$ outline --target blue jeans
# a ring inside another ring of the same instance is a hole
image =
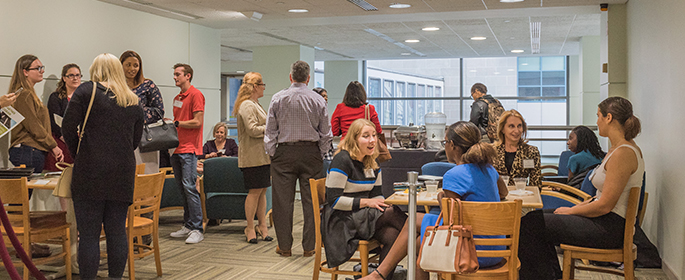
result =
[[[26,165],[27,168],[34,168],[34,173],[41,173],[44,167],[45,159],[47,152],[26,145],[22,145],[19,147],[11,147],[9,150],[9,155],[10,161],[13,165],[17,167],[22,164]]]
[[[184,153],[182,154],[173,154],[171,157],[171,163],[174,173],[176,183],[181,190],[184,197],[184,226],[192,230],[203,230],[202,223],[202,211],[200,197],[199,193],[196,188],[197,170],[197,156],[192,153]]]

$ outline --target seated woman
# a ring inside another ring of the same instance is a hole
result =
[[[459,198],[465,201],[476,201],[493,202],[500,201],[500,193],[506,194],[506,188],[503,181],[499,179],[499,175],[491,163],[495,155],[495,151],[490,144],[480,142],[481,138],[480,130],[471,122],[459,121],[448,128],[445,138],[445,150],[449,161],[458,164],[443,175],[443,192],[438,195],[439,200],[444,196],[452,198]],[[408,226],[406,223],[385,260],[381,263],[375,272],[361,279],[387,279],[392,273],[397,263],[407,255],[408,233]],[[427,214],[417,213],[417,221],[421,221],[414,230],[424,232],[426,226],[434,225],[438,218],[437,212]],[[484,267],[491,266],[500,262],[502,258],[479,258],[479,266]],[[429,273],[417,268],[416,279],[429,279]],[[479,250],[488,249],[479,246]],[[416,242],[420,244],[420,239]]]
[[[197,159],[206,159],[215,157],[226,156],[231,156],[238,157],[238,146],[235,141],[236,140],[226,138],[227,133],[228,129],[227,125],[223,122],[219,122],[213,127],[213,132],[215,139],[207,141],[203,147],[203,155],[199,155]]]
[[[569,158],[568,163],[569,172],[568,176],[569,182],[576,175],[598,164],[600,164],[605,155],[594,132],[589,128],[585,126],[577,126],[570,132],[567,144],[569,150],[576,153]]]
[[[376,133],[381,134],[383,133],[378,119],[378,115],[373,105],[367,104],[367,95],[363,85],[357,81],[353,81],[348,84],[343,98],[343,102],[337,105],[336,108],[331,117],[331,129],[334,136],[340,136],[344,139],[352,122],[357,119],[362,119],[367,118],[375,125]],[[366,116],[366,106],[368,106],[369,116]]]
[[[597,123],[600,136],[609,138],[612,148],[590,178],[593,184],[598,189],[596,199],[580,203],[573,207],[562,207],[555,209],[532,211],[522,218],[519,251],[519,258],[521,263],[520,280],[542,280],[563,278],[554,246],[562,243],[571,245],[603,249],[621,248],[623,243],[625,220],[630,189],[641,186],[644,169],[644,160],[640,149],[633,139],[639,134],[641,127],[639,119],[633,115],[632,104],[626,99],[619,97],[610,97],[600,103],[597,114],[598,118]]]
[[[499,119],[497,132],[498,140],[493,144],[497,153],[493,165],[500,175],[507,175],[510,179],[507,185],[514,185],[514,178],[528,178],[528,186],[541,186],[541,173],[540,154],[538,148],[527,144],[526,136],[527,132],[527,125],[522,115],[517,111],[513,109],[504,112]]]
[[[341,142],[331,164],[331,168],[326,180],[326,205],[323,206],[322,229],[323,242],[329,267],[335,267],[349,260],[356,250],[359,240],[375,239],[382,244],[380,259],[384,259],[404,224],[407,216],[397,207],[389,207],[384,202],[382,191],[381,171],[376,160],[378,156],[376,130],[375,126],[371,121],[364,119],[356,119],[350,126],[348,132],[348,141]]]

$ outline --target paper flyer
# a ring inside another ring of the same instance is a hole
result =
[[[24,117],[11,106],[7,106],[0,109],[0,137],[2,137],[6,134],[13,128],[19,124],[20,122],[24,120]]]

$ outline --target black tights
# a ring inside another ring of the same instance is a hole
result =
[[[403,227],[408,216],[397,206],[392,206],[387,208],[386,208],[382,215],[377,219],[375,226],[375,232],[373,238],[382,244],[379,262],[382,262],[387,255]],[[392,272],[385,279],[392,279]]]

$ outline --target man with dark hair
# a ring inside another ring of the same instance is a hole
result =
[[[305,61],[296,61],[291,67],[290,78],[291,86],[275,94],[272,99],[269,107],[264,139],[266,152],[271,156],[272,193],[273,197],[273,215],[278,244],[276,253],[287,257],[292,255],[291,249],[293,242],[292,230],[293,224],[293,212],[297,179],[299,179],[300,190],[304,220],[302,243],[304,251],[304,256],[313,256],[315,247],[315,231],[314,220],[310,190],[309,178],[322,178],[322,156],[329,150],[332,137],[325,100],[307,87],[310,78],[309,74],[310,68]]]
[[[470,122],[474,123],[480,130],[482,137],[481,142],[494,142],[497,138],[497,123],[501,114],[504,112],[504,108],[499,101],[490,95],[487,94],[487,87],[481,83],[475,83],[471,89],[471,95],[474,100],[474,102],[471,107]]]
[[[203,233],[201,201],[199,193],[196,188],[196,177],[197,155],[202,155],[202,136],[205,100],[204,95],[190,83],[193,76],[193,70],[189,65],[179,63],[174,66],[174,74],[175,85],[182,90],[173,100],[173,107],[174,123],[177,128],[179,144],[171,157],[171,162],[176,183],[181,190],[184,198],[184,225],[180,230],[170,233],[171,237],[180,238],[186,238],[185,243],[190,244],[200,243],[204,238]]]

